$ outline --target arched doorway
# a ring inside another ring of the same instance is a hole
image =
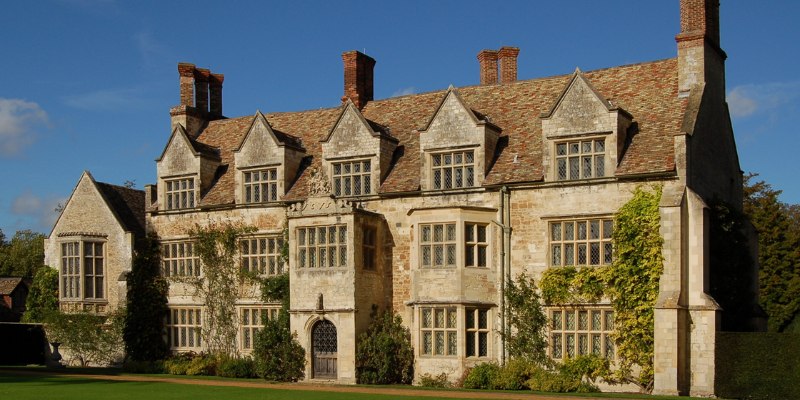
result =
[[[337,331],[335,326],[329,320],[322,320],[315,323],[312,329],[312,357],[313,377],[324,379],[337,379]]]

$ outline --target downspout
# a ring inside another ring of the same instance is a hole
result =
[[[501,366],[505,365],[506,343],[506,329],[505,294],[505,234],[506,228],[505,213],[504,209],[505,205],[505,195],[507,191],[506,186],[503,186],[500,191],[500,203],[499,207],[500,217],[500,223],[498,224],[502,229],[503,233],[500,239],[500,278],[501,282],[500,291],[500,303],[501,325]]]
[[[511,222],[511,213],[510,190],[506,187],[502,187],[501,192],[505,194],[505,198],[506,204],[504,208],[505,210],[504,222],[505,226],[503,228],[505,238],[504,241],[505,247],[504,252],[506,259],[504,264],[507,270],[504,275],[505,275],[506,282],[504,286],[507,287],[510,283],[512,278],[511,273],[511,235],[512,231]],[[508,324],[504,324],[505,333],[506,335],[510,334]],[[507,350],[504,345],[504,357]],[[509,314],[509,310],[506,308],[506,314]]]

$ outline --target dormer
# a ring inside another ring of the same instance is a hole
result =
[[[331,192],[338,197],[358,196],[376,194],[382,181],[388,173],[393,154],[398,144],[398,140],[391,136],[387,128],[366,119],[351,100],[347,98],[341,114],[326,138],[321,141],[323,166],[325,173],[331,180]]]
[[[234,152],[235,174],[235,204],[251,204],[271,202],[280,200],[292,184],[305,153],[298,139],[289,135],[273,129],[266,117],[258,110],[240,146]]]
[[[632,122],[632,116],[621,108],[615,106],[599,94],[578,68],[571,78],[550,111],[542,115],[543,164],[545,181],[570,181],[609,177],[614,176],[616,168],[623,152],[628,130]]]
[[[194,140],[189,137],[182,125],[176,125],[165,148],[160,157],[156,159],[158,181],[157,185],[158,197],[158,209],[165,210],[191,209],[196,207],[199,202],[201,193],[210,187],[220,163],[219,150]]]
[[[444,190],[468,188],[481,186],[493,158],[500,133],[500,128],[490,122],[488,117],[469,108],[451,85],[426,128],[419,132],[421,158],[420,185],[422,190]]]

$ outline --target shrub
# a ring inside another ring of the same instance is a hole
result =
[[[527,382],[527,386],[533,391],[538,391],[559,393],[572,392],[584,393],[595,392],[599,392],[599,389],[595,386],[582,381],[566,374],[554,371],[549,371],[542,368],[537,368],[532,371],[531,377]]]
[[[215,356],[206,354],[201,354],[190,361],[186,369],[186,375],[195,376],[212,376],[216,374],[217,360]]]
[[[423,374],[420,378],[419,382],[420,386],[424,387],[439,388],[445,388],[452,387],[448,379],[447,374],[443,372],[444,373],[434,376],[430,374]]]
[[[85,312],[80,312],[67,314],[58,311],[47,313],[45,319],[46,333],[50,342],[60,342],[69,355],[83,367],[91,365],[110,365],[122,359],[123,352],[122,329],[124,314],[124,310],[120,310],[107,317]]]
[[[248,357],[241,358],[227,357],[220,360],[217,366],[217,375],[221,377],[238,378],[253,378],[257,377],[255,363],[252,358]]]
[[[489,385],[489,389],[512,390],[519,390],[528,389],[527,382],[530,378],[535,370],[542,368],[524,359],[511,359],[506,365],[500,368],[494,376]]]
[[[38,268],[35,274],[33,280],[26,302],[26,311],[22,318],[22,322],[44,322],[46,314],[57,311],[58,307],[58,270],[48,267]]]
[[[611,372],[608,359],[599,356],[599,355],[592,354],[579,356],[575,358],[566,360],[559,367],[559,372],[574,379],[585,381],[587,380],[593,384],[599,377],[607,381],[611,381]]]
[[[496,363],[483,363],[472,368],[468,376],[464,379],[463,386],[464,388],[473,389],[489,389],[496,376],[498,375],[500,368]]]
[[[164,359],[168,354],[168,348],[163,338],[164,319],[168,311],[167,304],[168,283],[160,273],[161,266],[159,241],[153,236],[148,236],[138,242],[136,252],[134,256],[132,270],[127,276],[127,311],[123,334],[127,359],[139,361],[152,361]]]
[[[356,375],[358,383],[367,384],[391,384],[395,383],[408,384],[413,380],[413,351],[410,341],[410,332],[402,326],[402,320],[400,316],[386,312],[375,318],[368,330],[359,337],[356,359]],[[447,382],[446,375],[443,381]]]
[[[165,360],[163,363],[165,373],[176,375],[186,375],[190,364],[193,358],[196,357],[195,353],[188,352],[190,353],[182,353],[176,354]]]
[[[304,376],[305,358],[305,351],[298,342],[295,334],[290,331],[288,314],[283,308],[279,313],[277,318],[264,321],[264,328],[258,331],[255,336],[254,357],[257,376],[269,381],[297,381]]]
[[[160,374],[167,373],[164,365],[164,361],[142,361],[132,360],[128,359],[130,360],[125,361],[122,367],[125,372],[133,373],[150,374]]]

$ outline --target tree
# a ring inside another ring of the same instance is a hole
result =
[[[154,361],[162,359],[168,354],[168,348],[163,339],[163,331],[164,319],[168,311],[167,303],[168,283],[160,274],[160,251],[157,238],[149,236],[142,239],[134,256],[132,270],[127,277],[127,310],[123,335],[127,357],[135,361]]]
[[[52,312],[47,315],[45,324],[49,341],[61,343],[66,352],[71,358],[68,362],[75,361],[84,367],[92,365],[108,365],[121,361],[123,350],[122,330],[124,317],[124,309],[116,312],[108,317],[101,316],[85,312],[70,313]]]
[[[758,232],[760,297],[760,302],[769,317],[768,326],[770,331],[781,332],[786,328],[800,311],[800,227],[798,223],[800,212],[798,205],[786,205],[779,200],[780,191],[763,181],[755,181],[757,174],[748,174],[744,181],[744,211]]]
[[[257,374],[265,380],[270,381],[295,382],[303,378],[305,363],[305,351],[296,339],[296,335],[289,330],[289,315],[285,309],[281,309],[277,318],[264,320],[264,328],[256,332],[253,354],[256,365]]]
[[[38,269],[35,275],[26,301],[26,311],[21,322],[44,322],[47,314],[58,310],[58,270],[47,267]]]
[[[409,330],[402,325],[402,318],[389,312],[385,312],[375,317],[368,330],[359,336],[356,357],[356,380],[362,384],[410,384],[413,379],[414,356],[410,340],[411,336]]]
[[[506,301],[508,309],[508,325],[510,330],[506,335],[508,349],[511,357],[522,358],[538,364],[547,364],[549,360],[546,353],[547,343],[545,336],[545,330],[547,326],[547,319],[542,308],[539,294],[534,281],[521,273],[515,282],[510,280],[506,288]]]
[[[44,235],[28,230],[22,230],[16,232],[10,241],[0,243],[0,276],[18,276],[28,278],[32,278],[37,270],[44,265]]]

